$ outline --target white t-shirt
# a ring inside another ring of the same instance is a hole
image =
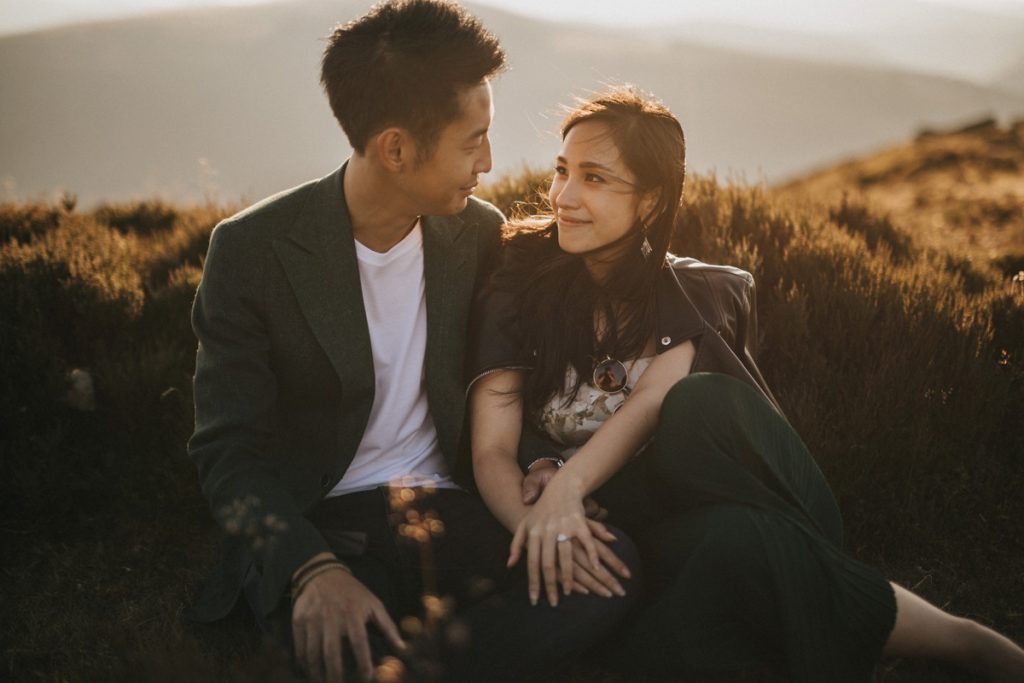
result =
[[[421,224],[417,223],[409,234],[385,253],[376,252],[356,241],[355,246],[364,305],[369,331],[375,376],[375,394],[367,426],[353,460],[343,477],[328,495],[335,496],[389,484],[407,486],[433,485],[442,488],[455,488],[439,445],[427,398],[424,366],[427,332],[427,322]]]

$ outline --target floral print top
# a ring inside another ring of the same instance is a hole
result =
[[[541,429],[557,444],[562,446],[561,456],[565,461],[582,446],[610,416],[619,410],[643,373],[654,359],[654,355],[625,362],[627,373],[626,389],[613,394],[605,392],[595,387],[589,382],[582,383],[574,400],[565,406],[565,396],[570,393],[576,381],[577,373],[571,365],[567,370],[563,392],[554,396],[540,411],[538,423]]]

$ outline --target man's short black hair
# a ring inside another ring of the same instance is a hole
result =
[[[336,28],[331,35],[322,60],[321,82],[327,94],[333,112],[355,151],[361,154],[374,134],[390,126],[399,126],[409,130],[421,147],[421,156],[432,153],[439,132],[460,114],[458,96],[461,89],[478,84],[500,71],[505,66],[505,56],[496,37],[484,28],[478,20],[456,4],[439,0],[391,0],[377,5],[365,16]]]

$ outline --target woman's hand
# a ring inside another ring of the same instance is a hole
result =
[[[571,481],[565,478],[551,477],[543,494],[518,524],[511,545],[508,565],[512,566],[518,562],[525,547],[531,604],[536,604],[539,598],[542,574],[549,603],[557,606],[559,579],[566,595],[573,590],[575,569],[574,546],[578,543],[582,551],[581,566],[593,576],[602,576],[601,556],[610,553],[614,560],[609,560],[616,570],[625,569],[624,564],[605,546],[606,554],[598,550],[599,541],[610,542],[616,538],[600,523],[586,518],[581,496],[573,490]]]

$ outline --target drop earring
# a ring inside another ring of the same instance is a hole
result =
[[[641,222],[641,228],[643,239],[640,247],[640,251],[644,259],[648,259],[653,252],[653,249],[648,239],[647,226],[645,223]]]

